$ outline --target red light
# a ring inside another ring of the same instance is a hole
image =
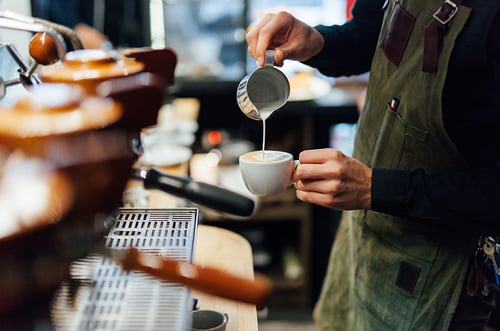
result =
[[[222,135],[220,131],[216,130],[211,130],[207,135],[207,140],[209,144],[213,146],[218,145],[221,143],[222,139]]]
[[[352,8],[354,5],[355,0],[347,0],[346,3],[346,17],[347,21],[351,20],[352,18],[352,11],[351,13]]]

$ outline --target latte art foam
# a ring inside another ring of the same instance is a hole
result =
[[[247,153],[246,154],[242,156],[242,159],[248,162],[275,162],[284,160],[290,158],[290,154],[284,152],[278,151],[271,151],[267,150],[263,152],[261,151],[255,151]]]

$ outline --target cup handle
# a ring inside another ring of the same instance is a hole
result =
[[[221,312],[225,317],[225,322],[221,325],[220,330],[224,330],[225,331],[228,323],[229,321],[229,317],[227,313],[225,312]]]
[[[294,165],[292,173],[293,175],[293,172],[300,163],[300,161],[298,160],[294,160],[293,163]],[[291,186],[293,184],[293,180],[294,179],[290,178],[290,182],[288,186]]]

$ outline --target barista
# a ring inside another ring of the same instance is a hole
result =
[[[365,104],[359,120],[353,158],[332,149],[307,150],[301,153],[294,177],[298,198],[306,202],[344,210],[332,251],[329,267],[315,312],[315,319],[322,330],[478,330],[484,328],[494,307],[495,290],[483,292],[479,285],[467,292],[467,279],[486,266],[473,269],[470,262],[475,253],[483,253],[477,245],[479,235],[498,235],[500,222],[500,42],[500,1],[465,0],[458,6],[457,1],[423,0],[358,0],[353,9],[353,19],[342,26],[308,26],[285,12],[266,15],[247,34],[250,55],[263,64],[266,49],[276,49],[275,62],[279,64],[285,59],[298,60],[317,68],[326,75],[335,76],[357,74],[371,70]],[[486,281],[483,274],[477,280]]]

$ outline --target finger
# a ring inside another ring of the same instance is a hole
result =
[[[268,49],[270,49],[270,45],[272,36],[273,35],[265,31],[261,30],[258,41],[256,47],[256,55],[257,61],[259,66],[264,66],[265,64],[265,54]]]
[[[283,66],[284,62],[284,61],[286,58],[286,53],[284,49],[280,47],[274,49],[275,51],[274,65],[277,66]]]
[[[287,13],[279,12],[278,13],[269,15],[265,24],[260,27],[259,34],[255,51],[256,51],[259,64],[264,65],[265,54],[268,49],[280,49],[277,58],[275,52],[275,65],[282,65],[285,53],[282,49],[288,43],[289,29],[293,21],[293,16]]]
[[[270,42],[270,37],[262,34],[262,31],[267,24],[273,19],[274,15],[271,13],[266,15],[258,21],[250,25],[247,29],[246,39],[249,46],[249,53],[253,58],[257,59],[259,65],[264,65],[265,56],[265,52],[266,48],[262,51],[262,44],[264,44],[264,47],[267,47]],[[264,41],[263,38],[267,38]],[[262,63],[259,62],[262,60]]]
[[[332,195],[336,196],[341,194],[345,191],[345,187],[341,181],[333,179],[329,179],[325,180],[299,180],[294,183],[295,188],[302,191],[313,192],[324,194]]]
[[[329,196],[321,193],[308,191],[296,190],[296,198],[304,202],[314,204],[325,207],[329,208],[334,207],[334,204]]]
[[[275,48],[274,51],[275,51],[274,62],[274,66],[278,66],[279,67],[283,66],[284,62],[284,61],[286,58],[286,53],[280,48]],[[259,57],[259,59],[257,61],[257,65],[261,66],[265,65],[265,58]],[[249,53],[253,52],[252,51],[250,47],[248,49],[248,50]]]
[[[319,149],[305,150],[300,153],[299,158],[300,162],[304,164],[310,163],[317,164],[325,163],[329,160],[340,160],[344,155],[340,150],[329,148],[325,148],[323,149]]]
[[[341,168],[334,163],[330,162],[328,163],[321,163],[317,164],[313,163],[300,163],[296,168],[294,172],[292,177],[294,181],[303,180],[335,180],[341,177]]]

